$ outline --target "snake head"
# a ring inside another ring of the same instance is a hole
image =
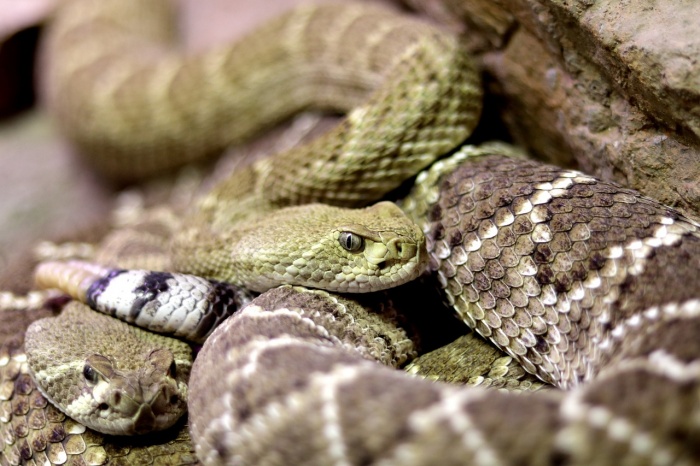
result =
[[[182,414],[186,407],[186,387],[182,388],[177,379],[177,367],[172,354],[168,349],[158,348],[147,355],[142,367],[132,371],[119,370],[109,358],[99,354],[94,354],[87,357],[82,372],[83,391],[87,394],[79,400],[81,407],[75,404],[67,406],[70,411],[74,407],[81,415],[75,415],[77,420],[98,431],[114,435],[127,435],[142,434],[170,427]]]
[[[336,254],[347,263],[335,277],[336,287],[333,291],[351,292],[375,291],[397,286],[415,278],[422,272],[427,256],[425,249],[425,239],[419,227],[411,222],[395,204],[388,202],[382,202],[362,210],[367,216],[367,220],[361,223],[351,223],[339,226],[337,230],[337,240],[341,250]]]
[[[400,285],[418,277],[425,268],[427,257],[425,238],[420,228],[407,217],[398,206],[389,202],[382,202],[363,209],[347,209],[317,204],[282,209],[249,226],[249,231],[238,240],[232,249],[230,270],[236,271],[234,277],[224,277],[255,291],[261,292],[283,284],[304,286],[332,291],[357,293],[378,291]]]
[[[187,382],[191,365],[191,349],[183,342],[151,333],[91,310],[79,303],[70,302],[59,316],[36,320],[29,327],[25,335],[25,345],[30,371],[41,393],[60,410],[77,421],[99,432],[114,435],[132,435],[165,429],[171,426],[186,412],[187,396]]]

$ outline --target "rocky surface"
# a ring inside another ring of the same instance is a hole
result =
[[[491,91],[499,96],[501,116],[514,140],[542,158],[561,164],[572,164],[587,172],[627,185],[696,217],[700,215],[700,37],[697,33],[700,22],[700,2],[682,0],[405,0],[409,5],[426,13],[449,27],[463,31],[470,48],[479,54]]]

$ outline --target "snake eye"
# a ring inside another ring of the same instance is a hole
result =
[[[177,370],[176,365],[174,360],[170,365],[168,371],[168,375],[173,378],[175,378],[177,373]]]
[[[83,375],[86,380],[87,381],[92,384],[93,384],[97,383],[98,375],[94,368],[93,368],[88,364],[86,364],[83,369]]]
[[[354,233],[350,232],[341,232],[339,236],[339,242],[341,246],[345,249],[350,252],[357,252],[361,250],[364,246],[364,239],[360,236]]]

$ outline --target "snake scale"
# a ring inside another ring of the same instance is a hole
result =
[[[377,365],[400,366],[415,353],[410,338],[388,305],[375,304],[369,312],[358,298],[289,287],[275,288],[262,294],[220,325],[206,341],[192,369],[189,391],[190,426],[199,460],[208,464],[689,464],[698,461],[700,382],[698,355],[700,237],[697,224],[671,209],[627,189],[574,172],[514,157],[498,147],[464,148],[421,174],[402,206],[426,237],[429,272],[436,276],[449,304],[467,324],[543,380],[569,391],[549,391],[525,395],[434,383]],[[462,140],[474,125],[479,106],[473,70],[453,39],[421,23],[403,19],[396,23],[382,10],[336,6],[298,11],[267,27],[267,34],[304,36],[320,24],[336,48],[352,36],[376,52],[375,60],[359,57],[364,66],[393,65],[373,70],[387,85],[357,79],[357,62],[350,63],[351,75],[314,69],[300,84],[285,77],[281,92],[299,99],[290,111],[272,104],[257,123],[266,125],[311,104],[340,109],[355,106],[348,118],[327,139],[256,164],[224,181],[205,197],[174,241],[173,268],[219,280],[231,280],[231,270],[220,272],[222,235],[251,205],[228,207],[222,201],[252,191],[252,205],[284,218],[282,206],[319,201],[354,206],[373,202]],[[166,56],[166,78],[147,66],[161,46],[146,49],[141,59],[108,67],[124,48],[134,48],[134,27],[146,26],[159,39],[170,34],[139,7],[136,22],[119,23],[130,2],[113,2],[125,11],[78,9],[95,3],[68,2],[67,25],[58,26],[53,57],[92,24],[118,26],[125,41],[107,40],[115,48],[96,58],[97,45],[77,47],[70,62],[83,65],[53,72],[56,82],[71,81],[51,97],[71,138],[84,150],[107,155],[95,163],[118,178],[142,176],[158,164],[142,158],[143,172],[132,175],[118,172],[139,147],[158,159],[175,148],[156,150],[149,139],[121,149],[108,146],[143,125],[124,104],[105,123],[81,96],[89,82],[97,82],[97,96],[108,110],[135,97],[128,93],[172,91],[167,100],[183,94],[176,86],[199,87],[184,79],[233,59],[219,51],[189,62]],[[187,115],[175,111],[172,119],[189,128],[240,111],[241,107]],[[330,105],[323,83],[317,82],[324,73],[338,78],[343,103]],[[356,234],[368,234],[343,227],[333,237],[352,253]],[[415,98],[409,109],[385,94],[392,90],[407,96],[429,96],[434,104]],[[147,137],[168,125],[146,105],[146,119],[157,126],[140,133]],[[191,132],[193,140],[176,144],[188,155],[210,137]],[[377,87],[367,106],[357,106],[355,91]],[[265,57],[252,38],[237,50]],[[387,115],[399,113],[410,122],[400,132]],[[88,132],[71,118],[85,110],[90,115]],[[364,165],[355,165],[355,158],[368,152],[383,155]],[[252,80],[279,79],[275,66]],[[285,68],[289,66],[284,53],[268,56]],[[231,137],[219,145],[237,141],[236,132],[227,127],[220,131]],[[85,282],[74,285],[73,276],[64,287],[85,292]],[[404,251],[408,249],[366,245],[368,250]],[[74,302],[65,309],[78,314],[86,310]],[[468,79],[462,87],[450,63]],[[115,123],[114,115],[125,116],[126,130]],[[147,9],[160,14],[161,3],[149,3]],[[231,82],[247,79],[238,68]],[[104,287],[110,288],[113,278],[108,270]],[[92,72],[111,78],[91,81]],[[29,460],[31,448],[16,457]],[[435,56],[436,46],[451,53]],[[202,95],[199,101],[211,103],[214,97]],[[362,138],[353,131],[366,124]],[[99,132],[102,123],[114,137]],[[21,349],[11,360],[22,362]]]

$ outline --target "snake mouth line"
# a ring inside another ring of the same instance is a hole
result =
[[[157,420],[150,405],[144,404],[139,410],[135,416],[134,425],[134,432],[139,435],[141,435],[152,431],[156,428]]]

